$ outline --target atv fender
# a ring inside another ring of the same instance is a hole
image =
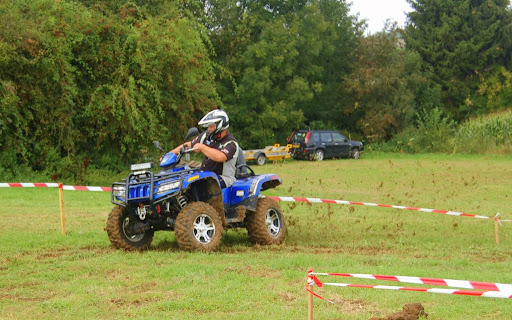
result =
[[[209,171],[198,171],[193,174],[189,175],[187,175],[184,179],[182,185],[182,189],[186,189],[192,184],[200,180],[207,179],[214,179],[218,186],[219,184],[218,176],[214,173]]]
[[[264,175],[253,176],[242,179],[237,179],[233,185],[229,188],[223,189],[223,196],[230,201],[229,205],[233,206],[239,204],[247,206],[250,210],[254,210],[257,203],[257,199],[261,192],[267,189],[276,187],[282,183],[280,177],[274,174],[262,174]]]
[[[253,181],[252,182],[249,190],[250,196],[257,195],[259,195],[261,191],[276,187],[282,183],[281,179],[278,175],[272,174],[262,174],[264,175],[259,175],[248,179]]]

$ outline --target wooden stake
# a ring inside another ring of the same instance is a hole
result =
[[[309,273],[312,272],[312,269],[309,269],[308,272],[308,286],[310,291],[308,291],[308,320],[313,320],[313,287],[315,286],[311,285],[310,286],[309,277]]]
[[[60,208],[61,226],[61,231],[62,235],[66,235],[65,215],[64,209],[63,190],[63,184],[61,183],[59,183],[59,198]]]
[[[499,231],[498,233],[499,225],[498,227],[499,222],[499,218],[496,217],[494,220],[495,220],[495,235],[496,243],[499,244]]]

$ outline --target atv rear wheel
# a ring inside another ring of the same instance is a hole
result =
[[[150,245],[153,239],[154,231],[150,230],[142,233],[132,233],[131,226],[135,223],[139,222],[139,220],[129,216],[128,210],[124,207],[116,205],[112,210],[108,217],[106,230],[110,241],[116,248],[131,251],[139,250],[140,251],[147,249]]]
[[[255,211],[247,213],[245,221],[249,236],[252,242],[256,244],[265,245],[281,244],[285,237],[286,229],[283,215],[280,207],[276,201],[268,198],[260,198]]]
[[[179,213],[176,221],[175,234],[179,247],[186,250],[193,251],[201,251],[208,252],[215,251],[220,246],[223,229],[222,220],[218,212],[210,205],[204,202],[192,202],[183,208]]]

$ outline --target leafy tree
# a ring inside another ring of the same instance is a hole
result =
[[[352,123],[350,129],[362,132],[367,139],[371,141],[389,140],[393,135],[411,125],[417,106],[416,95],[418,88],[426,88],[425,80],[420,73],[420,67],[421,61],[418,55],[405,49],[401,37],[401,32],[395,25],[389,25],[381,32],[360,38],[357,50],[358,61],[354,65],[353,72],[344,79],[341,88],[345,94],[347,102],[343,108],[343,113]]]
[[[2,108],[0,112],[0,156],[13,168],[21,164],[56,175],[66,174],[78,177],[82,168],[89,164],[116,167],[144,156],[147,148],[156,137],[174,144],[180,142],[187,127],[194,124],[203,113],[222,104],[215,90],[213,67],[203,40],[204,28],[191,20],[175,5],[161,1],[154,2],[169,9],[161,16],[155,16],[133,2],[116,1],[115,12],[106,2],[88,3],[88,8],[78,2],[66,1],[37,0],[33,1],[0,2],[0,15],[5,27],[0,29],[0,101]]]
[[[492,112],[504,109],[512,109],[512,70],[507,69],[503,66],[498,66],[480,77],[477,93],[473,99],[469,99],[465,102],[481,106],[480,110],[490,111]]]
[[[343,75],[348,72],[349,59],[351,50],[355,45],[352,21],[347,15],[348,9],[344,1],[323,0],[311,1],[238,1],[215,0],[209,1],[207,25],[216,54],[215,61],[223,67],[218,69],[218,91],[232,119],[232,126],[245,148],[259,147],[277,142],[284,142],[291,131],[314,120],[332,124],[333,114],[332,110],[339,102],[339,96],[336,90]]]
[[[356,60],[356,54],[357,48],[355,22],[348,14],[349,7],[345,2],[333,1],[318,1],[318,13],[312,10],[301,18],[305,32],[305,40],[301,44],[300,51],[308,52],[299,64],[301,67],[300,71],[305,73],[310,82],[314,94],[312,99],[309,103],[305,103],[303,109],[307,119],[306,124],[311,125],[314,120],[324,123],[325,128],[345,130],[352,129],[350,121],[341,110],[345,103],[343,93],[339,91],[340,84],[351,71]]]
[[[442,87],[442,101],[447,111],[457,119],[462,119],[473,113],[479,112],[471,103],[464,103],[477,90],[479,74],[489,71],[495,65],[506,65],[510,57],[510,41],[512,37],[511,16],[508,0],[408,0],[414,10],[408,14],[409,20],[405,35],[407,47],[419,53],[424,61],[424,70],[432,70],[433,80]]]

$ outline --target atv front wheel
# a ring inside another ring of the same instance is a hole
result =
[[[265,245],[281,244],[285,237],[286,228],[283,215],[280,207],[276,201],[268,198],[260,198],[255,211],[247,213],[245,221],[249,236],[252,242],[256,244]]]
[[[220,246],[223,229],[222,220],[218,212],[210,205],[204,202],[192,202],[183,208],[179,213],[176,221],[175,230],[175,234],[178,244],[181,249],[192,251],[201,251],[208,252],[215,251]]]
[[[108,217],[106,230],[110,241],[116,248],[131,251],[137,250],[141,251],[148,248],[152,242],[154,231],[150,230],[140,233],[133,233],[133,230],[132,226],[136,223],[140,223],[140,221],[129,215],[128,210],[124,207],[116,205],[112,210]]]

